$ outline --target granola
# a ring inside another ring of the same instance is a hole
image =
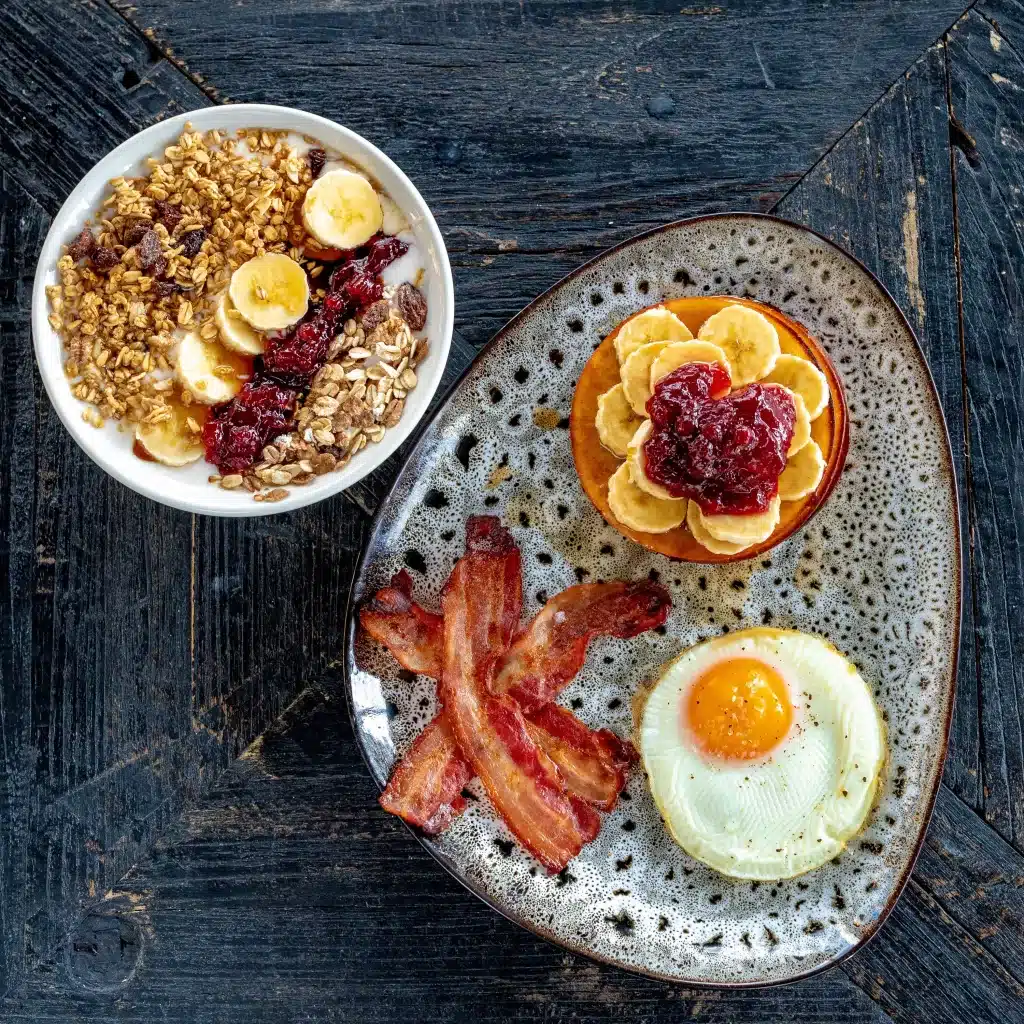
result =
[[[408,246],[378,230],[365,246],[352,250],[333,249],[308,228],[325,222],[322,209],[312,221],[307,194],[332,174],[354,178],[354,171],[325,171],[338,161],[314,141],[262,129],[196,132],[188,124],[176,143],[146,162],[146,175],[115,178],[96,218],[67,246],[58,263],[59,283],[48,288],[51,327],[61,336],[66,354],[65,371],[73,394],[86,404],[82,418],[99,428],[110,419],[136,430],[136,444],[152,454],[152,440],[180,426],[185,434],[162,462],[181,466],[205,452],[221,469],[209,479],[225,489],[246,489],[259,500],[280,500],[282,487],[300,485],[344,466],[366,444],[379,441],[399,420],[428,344],[413,333],[424,326],[426,307],[421,291],[409,282],[386,288],[378,274]],[[297,321],[286,331],[269,331],[241,308],[223,308],[236,271],[276,252],[301,267],[308,283]],[[224,435],[232,402],[241,394],[257,392],[266,379],[278,406],[265,421],[276,428],[272,443],[256,447],[250,464],[238,467],[219,459],[209,438]],[[189,372],[183,372],[185,342],[189,345]]]

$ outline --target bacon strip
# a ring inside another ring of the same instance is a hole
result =
[[[589,641],[602,633],[628,638],[664,622],[671,605],[667,592],[656,583],[613,583],[575,585],[550,600],[499,663],[495,680],[534,701],[549,693],[552,700],[581,667]],[[555,762],[572,793],[605,810],[612,809],[625,783],[625,768],[636,753],[608,730],[593,731],[566,709],[538,707],[526,717],[534,741]],[[428,820],[439,825],[433,832],[442,831],[465,805],[460,791],[473,775],[448,729],[425,740],[426,733],[441,727],[443,712],[425,731],[402,760],[380,799],[383,808],[422,828]],[[384,644],[404,667],[437,678],[440,654],[430,650],[426,630],[439,639],[441,618],[423,610],[411,600],[411,580],[403,570],[360,614],[363,626],[376,639]],[[448,761],[441,765],[445,741]]]
[[[638,583],[620,582],[583,584],[571,587],[551,598],[501,660],[494,683],[495,692],[510,692],[527,714],[551,702],[581,669],[591,640],[600,635],[630,638],[664,623],[671,607],[669,593],[659,584],[645,581]]]
[[[521,601],[520,554],[510,534],[492,517],[472,517],[467,524],[467,554],[457,563],[443,592],[444,652],[439,688],[447,717],[462,753],[476,772],[496,809],[517,838],[550,872],[560,871],[580,850],[594,828],[591,815],[581,822],[552,761],[539,749],[531,737],[521,711],[509,695],[495,696],[491,691],[495,654],[502,649],[501,636],[507,645],[519,616],[512,617],[510,605]]]
[[[461,791],[474,775],[472,768],[461,754],[445,714],[441,713],[421,732],[396,768],[380,798],[380,804],[385,810],[422,829],[428,834],[435,835],[443,831],[464,808],[466,803]]]
[[[569,790],[572,794],[605,811],[612,810],[625,784],[627,767],[638,758],[631,743],[623,741],[608,729],[591,729],[565,708],[555,704],[550,704],[526,715],[529,730],[535,741],[556,764]]]
[[[427,611],[412,600],[412,580],[408,572],[403,569],[393,577],[389,586],[379,590],[372,600],[360,610],[360,622],[369,634],[386,646],[398,662],[406,669],[435,678],[440,675],[440,663],[443,640],[443,624],[441,616]]]

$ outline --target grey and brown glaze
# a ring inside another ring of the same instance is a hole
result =
[[[587,722],[630,733],[632,696],[658,666],[695,641],[751,624],[796,628],[826,636],[855,662],[874,693],[888,728],[889,756],[878,804],[865,831],[835,861],[805,876],[774,884],[731,881],[689,858],[664,830],[640,769],[635,770],[617,809],[605,817],[601,833],[561,875],[549,878],[514,842],[474,782],[469,810],[428,847],[447,868],[504,915],[567,947],[647,974],[705,984],[760,984],[791,980],[834,962],[870,936],[909,874],[937,786],[949,723],[956,655],[960,563],[954,486],[947,436],[931,378],[912,332],[887,293],[861,265],[807,229],[757,215],[722,215],[674,225],[627,243],[576,273],[530,306],[493,340],[426,430],[379,513],[353,593],[353,607],[403,565],[412,569],[418,598],[432,608],[452,565],[462,553],[465,518],[490,511],[511,527],[523,552],[526,615],[532,615],[548,596],[580,580],[656,577],[671,590],[675,608],[665,628],[634,639],[595,642],[583,670],[560,698]],[[758,559],[730,566],[676,564],[625,539],[604,522],[579,488],[570,449],[567,418],[577,377],[596,345],[621,319],[663,297],[719,293],[743,295],[771,304],[801,323],[823,344],[842,377],[851,416],[851,443],[845,471],[828,503],[806,527]],[[395,760],[437,710],[432,681],[413,677],[351,626],[347,664],[356,732],[377,783],[384,785]]]

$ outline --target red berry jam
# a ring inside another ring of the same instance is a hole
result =
[[[654,428],[644,446],[645,474],[676,497],[694,499],[705,514],[753,514],[765,511],[776,494],[795,425],[796,409],[788,393],[776,386],[754,383],[729,395],[730,377],[719,364],[687,363],[661,379],[646,407]]]
[[[243,471],[258,460],[264,446],[277,434],[288,431],[296,397],[296,391],[266,379],[254,380],[245,383],[238,395],[230,402],[214,408],[203,429],[203,440],[207,459],[224,474]]]
[[[262,449],[273,436],[288,431],[298,391],[307,389],[313,377],[326,360],[328,348],[347,318],[357,315],[383,296],[382,270],[407,251],[408,246],[398,238],[379,234],[358,249],[343,252],[330,278],[329,290],[322,303],[291,331],[281,336],[269,338],[262,359],[262,366],[232,401],[214,409],[202,432],[207,459],[225,473],[242,472],[259,459]]]

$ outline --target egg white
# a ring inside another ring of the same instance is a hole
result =
[[[673,838],[693,857],[730,877],[774,881],[810,871],[833,859],[865,824],[872,807],[885,757],[884,729],[869,689],[853,665],[826,640],[796,631],[757,628],[734,633],[696,645],[668,664],[647,697],[639,726],[639,745],[655,802]],[[704,752],[685,723],[684,712],[690,689],[707,668],[720,661],[739,657],[760,659],[776,669],[787,685],[794,716],[788,733],[772,751],[758,760],[725,762]]]

